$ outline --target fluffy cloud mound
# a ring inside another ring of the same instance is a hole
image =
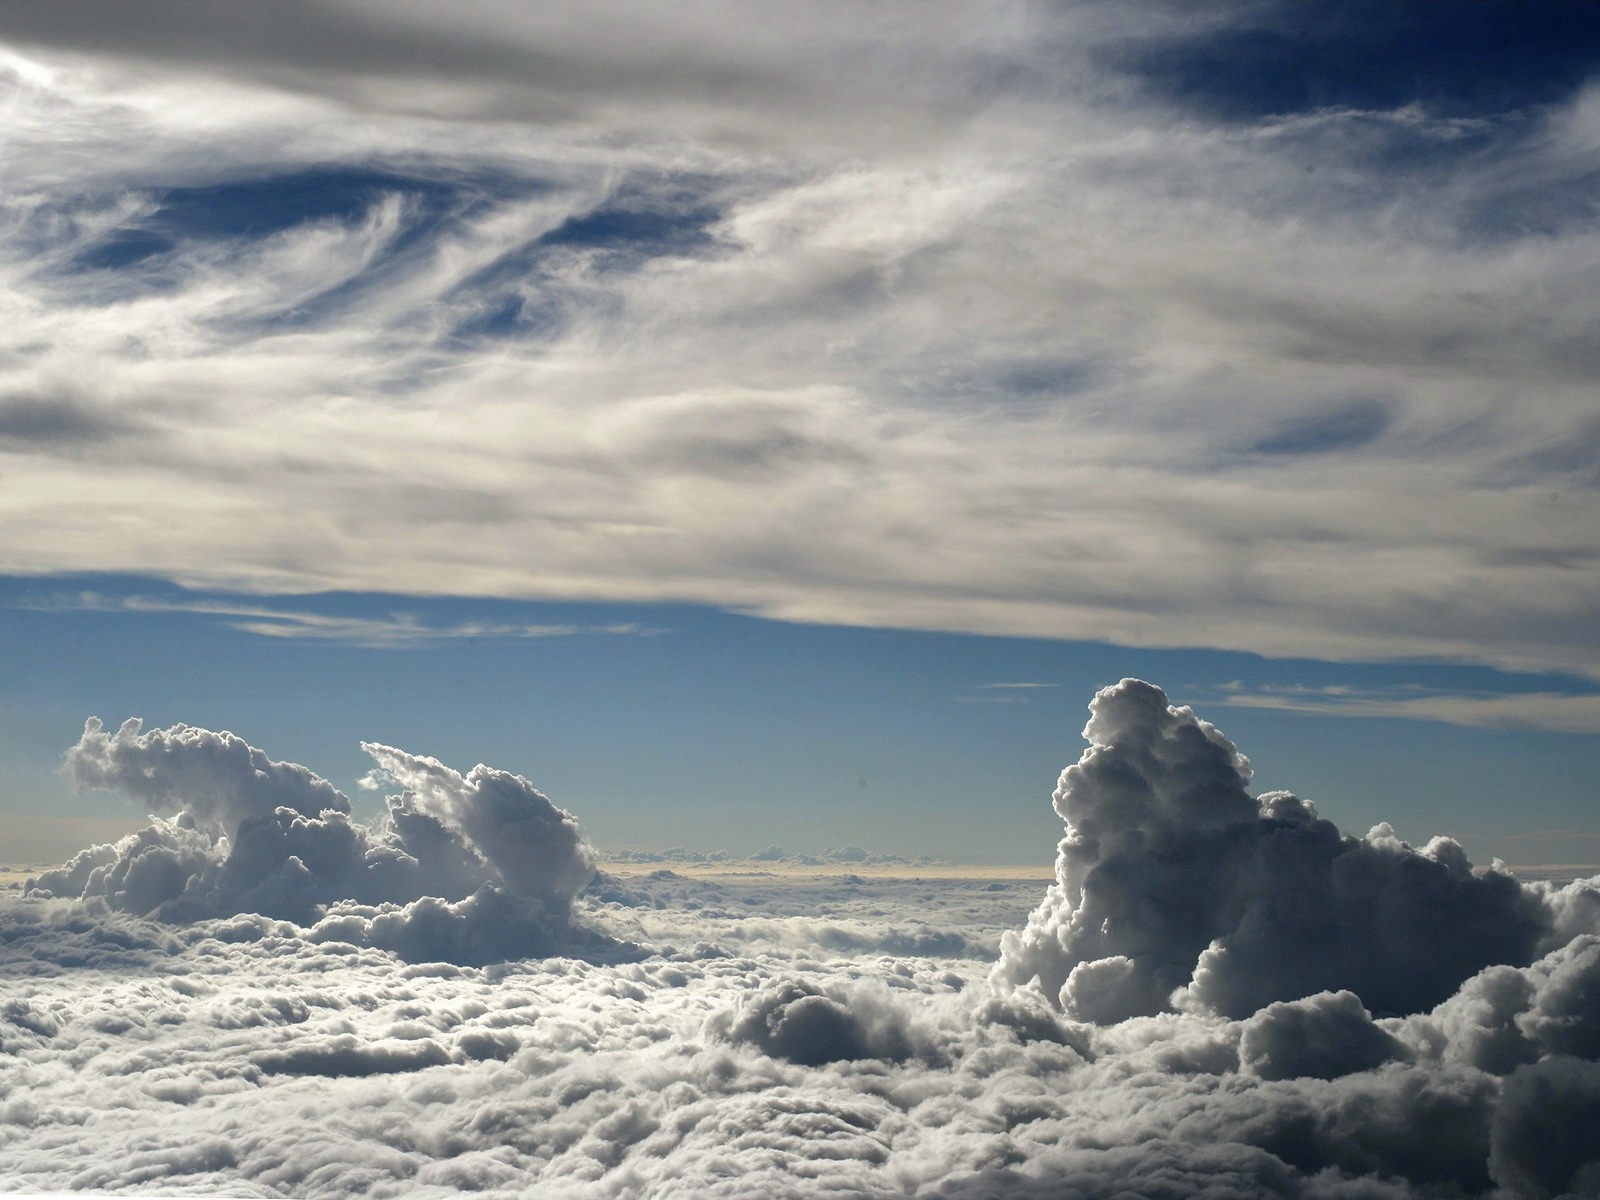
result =
[[[575,817],[554,805],[522,777],[479,764],[464,777],[435,759],[412,755],[392,747],[364,742],[361,747],[378,762],[379,772],[404,787],[413,798],[416,809],[466,839],[513,892],[557,905],[573,896],[592,876],[596,858],[581,838]]]
[[[183,724],[142,734],[140,718],[127,719],[113,736],[106,733],[98,716],[89,718],[79,742],[66,753],[66,767],[79,787],[119,791],[160,811],[185,811],[193,823],[229,834],[245,820],[270,816],[279,808],[285,808],[312,820],[326,811],[349,813],[348,799],[327,781],[299,764],[275,761],[230,732],[219,733]]]
[[[722,1015],[712,1023],[713,1030],[735,1041],[755,1046],[765,1053],[807,1067],[834,1062],[876,1059],[900,1062],[919,1052],[920,1037],[906,1011],[882,988],[820,989],[802,980],[790,978],[774,981],[746,998],[734,1013]]]
[[[1322,993],[1301,1000],[1271,1004],[1244,1023],[1240,1038],[1239,1055],[1242,1069],[1268,1080],[1308,1077],[1331,1079],[1374,1068],[1406,1054],[1403,1045],[1390,1033],[1378,1026],[1355,994],[1343,990],[1337,993]]]
[[[386,812],[372,828],[351,819],[348,799],[324,779],[294,763],[278,762],[236,736],[182,725],[142,733],[138,719],[125,722],[113,737],[92,717],[65,764],[79,786],[116,790],[174,815],[110,845],[94,846],[30,883],[29,893],[40,898],[96,899],[119,911],[167,922],[190,922],[251,913],[308,926],[318,938],[384,947],[412,961],[486,962],[552,951],[570,941],[573,900],[593,874],[594,859],[574,819],[518,776],[480,765],[464,776],[434,760],[377,744],[364,745],[378,765],[373,778],[393,780],[404,790],[386,799]]]
[[[1524,885],[1499,869],[1475,870],[1458,843],[1444,837],[1414,849],[1381,824],[1361,838],[1344,835],[1309,803],[1285,792],[1249,795],[1250,763],[1220,731],[1146,682],[1127,679],[1095,696],[1084,736],[1092,745],[1061,777],[1052,800],[1068,828],[1059,846],[1055,882],[1022,931],[1006,935],[993,981],[1002,990],[1034,985],[1070,1017],[1104,1024],[1187,1004],[1242,1018],[1269,1004],[1329,992],[1351,992],[1374,1013],[1401,1014],[1425,1011],[1447,999],[1468,977],[1493,964],[1526,965],[1552,943],[1559,907],[1581,907]]]

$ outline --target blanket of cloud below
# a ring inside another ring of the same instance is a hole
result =
[[[1288,793],[1248,794],[1249,762],[1219,731],[1148,684],[1128,679],[1095,697],[1083,756],[1063,773],[1054,801],[1066,824],[1053,883],[837,874],[612,875],[598,871],[573,819],[518,777],[480,766],[464,776],[434,760],[375,745],[376,783],[400,788],[370,828],[324,779],[222,733],[90,724],[66,760],[76,779],[175,813],[113,846],[92,848],[0,905],[0,1190],[245,1195],[813,1196],[1063,1197],[1548,1198],[1600,1192],[1600,878],[1558,888],[1472,865],[1448,838],[1413,848],[1384,827],[1348,837]]]

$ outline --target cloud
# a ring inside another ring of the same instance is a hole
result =
[[[1311,1077],[1329,1079],[1375,1068],[1404,1055],[1404,1047],[1395,1037],[1379,1027],[1354,993],[1344,990],[1336,993],[1325,992],[1299,1000],[1271,1003],[1243,1023],[1239,1046],[1241,1069],[1269,1080]]]
[[[463,836],[488,861],[511,891],[555,904],[570,900],[594,873],[594,854],[581,837],[576,820],[519,776],[478,764],[465,777],[436,760],[375,743],[362,743],[362,748],[377,762],[377,774],[404,787],[417,812],[432,817]]]
[[[11,1190],[326,1195],[399,1188],[424,1197],[474,1192],[596,1197],[757,1191],[773,1195],[1098,1197],[1124,1191],[1171,1197],[1549,1198],[1593,1191],[1599,1043],[1591,1000],[1600,966],[1599,885],[1521,885],[1552,913],[1551,945],[1525,964],[1488,964],[1437,1004],[1403,1017],[1378,1016],[1360,991],[1321,991],[1269,1002],[1235,1020],[1201,1005],[1095,1025],[1069,1019],[1036,987],[985,987],[1003,932],[1023,918],[1036,885],[955,879],[741,874],[698,879],[662,870],[579,894],[567,940],[506,953],[527,910],[508,886],[410,903],[337,901],[312,925],[246,912],[176,922],[121,912],[102,896],[0,898],[0,1074],[7,1152],[0,1179]],[[1108,807],[1183,814],[1203,831],[1246,768],[1228,741],[1145,686],[1120,685],[1095,705],[1103,764],[1073,778],[1108,773],[1124,784]],[[408,790],[391,800],[390,819],[430,880],[464,869],[467,827],[487,837],[543,801],[525,783],[384,748],[376,761]],[[1125,994],[1138,959],[1124,954],[1081,979],[1085,993]],[[918,925],[943,946],[932,958],[892,935]],[[1159,862],[1129,857],[1127,869],[1159,882]],[[1098,810],[1102,846],[1117,829],[1109,811]]]
[[[349,814],[349,800],[328,782],[300,765],[275,761],[229,732],[218,733],[182,724],[142,734],[139,718],[125,720],[114,736],[106,733],[98,717],[87,720],[83,735],[65,756],[65,769],[77,787],[120,791],[159,810],[180,811],[216,833],[234,835],[245,820],[266,817],[283,807],[304,818],[318,818],[325,812]]]
[[[911,1056],[915,1047],[908,1015],[894,1004],[886,990],[857,989],[853,994],[831,995],[797,980],[776,980],[745,1000],[738,1010],[716,1025],[723,1034],[734,1041],[750,1043],[768,1054],[805,1066],[818,1066],[842,1060],[875,1059],[899,1061]]]
[[[1444,837],[1414,849],[1381,823],[1361,839],[1342,834],[1307,803],[1285,791],[1251,797],[1249,762],[1221,732],[1147,683],[1130,679],[1097,693],[1084,734],[1092,747],[1062,774],[1053,805],[1068,827],[1058,849],[1057,881],[1023,930],[1007,936],[994,979],[1000,987],[1038,986],[1049,1000],[1080,1019],[1105,1023],[1194,1003],[1240,1018],[1270,1004],[1324,992],[1352,992],[1371,1008],[1391,1014],[1423,1011],[1445,1000],[1466,978],[1492,963],[1526,965],[1546,943],[1556,919],[1544,898],[1500,870],[1475,871],[1458,843]]]
[[[594,874],[594,857],[572,818],[519,776],[480,765],[464,776],[431,759],[377,744],[363,744],[378,764],[375,774],[406,789],[387,798],[385,815],[371,828],[351,820],[348,800],[325,780],[297,764],[276,761],[236,736],[183,725],[146,732],[131,718],[111,737],[94,717],[66,758],[66,768],[78,786],[116,790],[176,814],[111,844],[92,847],[28,883],[28,895],[103,901],[115,910],[167,921],[191,922],[251,913],[296,922],[321,942],[338,939],[390,948],[406,960],[495,961],[607,941],[569,928],[573,901]]]
[[[1342,659],[1428,656],[1598,676],[1594,459],[1593,137],[1599,109],[1585,58],[1543,18],[1505,9],[1506,35],[1554,67],[1538,75],[1411,10],[1380,22],[1168,6],[1135,15],[1096,3],[994,10],[919,4],[872,17],[829,4],[788,15],[778,30],[714,2],[666,17],[647,6],[510,5],[335,7],[306,0],[291,23],[172,7],[95,6],[90,21],[27,2],[0,14],[10,98],[0,295],[14,351],[0,365],[8,561],[16,572],[125,571],[243,592],[351,591],[705,603],[797,620],[1230,649]],[[410,642],[416,631],[240,614],[257,633]],[[1458,47],[1477,83],[1440,68],[1438,44]],[[1208,63],[1261,63],[1235,80]]]
[[[134,436],[142,431],[142,424],[128,415],[90,403],[71,395],[10,395],[0,397],[0,444],[9,444],[13,447],[37,447],[40,451],[67,453],[84,450],[120,437]]]
[[[1377,693],[1341,687],[1312,688],[1290,687],[1250,691],[1231,688],[1220,700],[1227,705],[1337,716],[1429,720],[1476,728],[1501,729],[1535,729],[1574,733],[1600,733],[1600,695],[1564,692],[1535,692],[1492,694],[1456,694],[1407,691]]]
[[[186,613],[222,617],[227,627],[265,637],[312,641],[336,641],[373,649],[407,649],[460,639],[517,639],[584,635],[655,636],[665,631],[630,622],[581,625],[557,625],[483,621],[431,626],[411,614],[397,613],[384,617],[340,615],[251,603],[202,599],[166,599],[135,595],[112,599],[89,591],[31,601],[30,607],[52,611],[81,609],[141,613]]]

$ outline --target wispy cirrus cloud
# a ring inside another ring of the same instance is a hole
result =
[[[1013,705],[1026,703],[1029,694],[1036,691],[1051,689],[1059,686],[1052,683],[1026,682],[991,682],[977,685],[975,694],[957,696],[959,702],[969,704],[994,705]]]
[[[1219,700],[1225,705],[1333,716],[1424,720],[1485,729],[1533,729],[1572,733],[1600,733],[1600,694],[1550,691],[1524,692],[1474,692],[1452,693],[1413,688],[1378,690],[1339,686],[1317,687],[1287,685],[1250,688],[1238,684],[1226,686]]]
[[[681,11],[553,6],[306,3],[278,24],[224,8],[8,5],[0,16],[8,106],[0,311],[11,349],[0,361],[3,569],[22,573],[128,571],[215,589],[700,602],[787,619],[1358,659],[1420,656],[1600,675],[1600,493],[1595,492],[1593,155],[1600,105],[1587,59],[1530,15],[1505,26],[1549,68],[1535,77],[1500,50],[1462,43],[1445,71],[1435,49],[1459,36],[1419,8],[1386,22],[1310,21],[1308,62],[1295,13],[1279,7],[891,6],[866,19],[849,6],[806,8],[774,31],[716,3]],[[1330,73],[1320,62],[1371,62],[1382,50],[1405,69]]]
[[[592,624],[550,624],[480,621],[439,624],[402,612],[374,616],[337,614],[255,604],[201,599],[178,600],[138,596],[110,597],[91,592],[31,601],[27,607],[48,610],[86,610],[152,614],[183,613],[219,618],[223,626],[269,638],[314,641],[333,641],[373,649],[407,649],[464,639],[529,639],[585,635],[654,636],[666,631],[632,622]]]

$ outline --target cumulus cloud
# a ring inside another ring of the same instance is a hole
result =
[[[916,1048],[911,1019],[884,988],[857,987],[850,992],[827,991],[793,978],[771,981],[714,1026],[728,1038],[756,1046],[765,1053],[808,1067],[844,1060],[877,1059],[900,1061],[912,1056]]]
[[[1438,837],[1419,850],[1399,840],[1385,824],[1358,838],[1342,834],[1307,802],[1285,792],[1249,795],[1250,763],[1215,726],[1170,703],[1161,689],[1131,678],[1096,695],[1084,736],[1092,745],[1061,777],[1052,801],[1068,827],[1059,847],[1056,881],[1024,929],[1006,938],[994,979],[1000,987],[1036,986],[1070,1015],[1105,1023],[1192,1003],[1240,1018],[1270,1003],[1323,992],[1352,991],[1374,1010],[1390,1014],[1419,1012],[1443,1001],[1468,977],[1494,962],[1525,966],[1552,932],[1554,917],[1545,897],[1498,869],[1475,870],[1457,842]]]
[[[581,838],[576,820],[519,776],[478,764],[465,777],[434,759],[410,754],[381,744],[364,742],[361,747],[377,762],[379,774],[403,786],[419,813],[434,817],[474,846],[512,891],[555,904],[570,900],[594,872],[594,855]]]
[[[117,910],[172,921],[195,921],[251,912],[315,927],[315,935],[384,946],[411,960],[435,957],[474,963],[551,951],[567,942],[573,900],[593,874],[594,858],[572,817],[518,776],[480,765],[464,776],[436,761],[377,744],[367,745],[381,776],[402,785],[371,828],[351,819],[349,801],[326,781],[298,764],[275,761],[237,736],[181,725],[146,732],[131,718],[112,737],[91,717],[78,744],[67,752],[65,767],[78,786],[114,790],[175,813],[111,845],[94,846],[29,883],[31,895],[101,899]]]
[[[217,733],[183,724],[142,734],[138,717],[125,721],[114,736],[107,734],[99,718],[91,716],[78,743],[67,752],[65,766],[77,786],[119,791],[158,809],[187,812],[192,821],[223,834],[233,834],[244,820],[268,816],[281,807],[313,820],[326,811],[348,814],[351,808],[346,797],[326,781],[298,764],[276,762],[229,732]]]
[[[1404,1054],[1404,1047],[1393,1035],[1376,1025],[1358,996],[1348,991],[1323,993],[1300,1000],[1273,1003],[1245,1021],[1240,1034],[1239,1052],[1241,1068],[1267,1080],[1309,1077],[1328,1079],[1372,1069]]]

